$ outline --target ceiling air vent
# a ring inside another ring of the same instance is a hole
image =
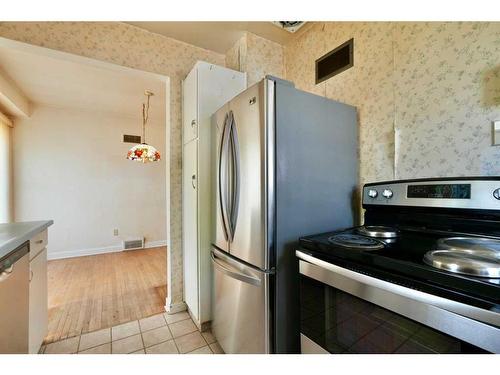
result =
[[[127,134],[123,135],[123,142],[128,143],[140,144],[141,142],[141,136],[133,135],[125,135]]]
[[[273,24],[291,33],[294,33],[302,27],[305,23],[304,21],[272,21]]]

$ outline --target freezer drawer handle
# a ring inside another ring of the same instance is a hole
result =
[[[220,259],[216,258],[216,257],[212,251],[211,256],[213,264],[223,273],[230,277],[255,286],[261,286],[261,280],[257,278],[253,277],[237,271],[231,270],[223,265],[225,262]]]

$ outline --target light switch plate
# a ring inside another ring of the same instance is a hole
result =
[[[498,120],[493,122],[492,131],[492,145],[495,146],[500,145],[500,120]]]

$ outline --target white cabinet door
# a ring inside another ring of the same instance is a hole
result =
[[[185,144],[198,137],[198,104],[197,69],[193,69],[183,82],[183,132],[183,143]]]
[[[37,256],[30,261],[30,277],[29,300],[29,353],[37,353],[47,333],[48,327],[48,306],[47,283],[47,250],[43,249]]]
[[[210,117],[223,105],[240,93],[246,88],[246,77],[239,72],[237,72],[211,64],[204,64],[197,69],[198,73],[198,85],[197,89],[198,95],[198,116],[201,123],[205,117],[207,121],[206,126],[210,126]]]
[[[198,181],[197,160],[198,154],[198,140],[194,140],[183,146],[183,245],[184,283],[184,293],[185,301],[195,318],[199,319],[198,264]]]

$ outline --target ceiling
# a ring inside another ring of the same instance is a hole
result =
[[[165,96],[166,92],[165,83],[159,78],[140,72],[129,72],[113,67],[104,67],[52,57],[39,53],[23,51],[0,45],[0,74],[7,75],[17,86],[31,102],[62,108],[69,108],[94,111],[129,117],[137,118],[139,122],[142,116],[142,103],[145,99],[144,90],[154,91],[155,95],[151,100],[151,107],[150,116],[152,121],[164,119],[165,113]],[[14,113],[6,113],[12,116]]]
[[[282,29],[268,21],[261,22],[181,22],[126,22],[146,30],[169,37],[200,47],[220,53],[224,53],[233,46],[236,41],[247,31],[281,44],[286,44],[294,35]]]

